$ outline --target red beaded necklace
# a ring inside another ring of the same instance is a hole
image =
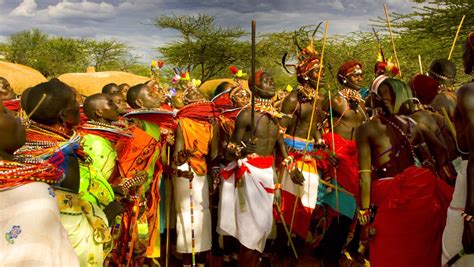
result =
[[[50,184],[54,184],[60,181],[63,176],[63,170],[59,169],[54,165],[48,162],[42,161],[38,163],[24,163],[12,161],[4,160],[0,160],[0,190],[5,189],[11,188],[17,186],[22,185],[33,182],[44,182]]]

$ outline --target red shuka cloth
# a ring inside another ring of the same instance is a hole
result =
[[[189,104],[180,109],[177,114],[177,119],[183,118],[187,118],[203,122],[208,122],[217,119],[219,115],[218,111],[212,102],[209,102],[201,102],[197,103]]]
[[[358,163],[357,152],[355,141],[345,139],[339,135],[334,133],[329,132],[325,134],[324,133],[323,138],[326,144],[329,145],[331,151],[333,151],[333,143],[332,138],[334,135],[334,140],[335,152],[338,159],[339,163],[336,169],[334,169],[331,164],[327,164],[328,168],[329,168],[333,178],[335,177],[334,173],[335,170],[337,172],[337,182],[343,186],[346,190],[353,194],[357,201],[359,200],[359,182],[358,171],[359,167]]]
[[[3,103],[4,107],[12,111],[18,112],[20,108],[20,100],[18,99],[11,99],[13,100],[9,100],[3,101]]]
[[[370,262],[372,267],[401,267],[425,267],[441,267],[441,244],[443,231],[446,221],[447,209],[451,200],[453,189],[433,174],[429,169],[413,166],[406,169],[401,173],[390,179],[377,180],[372,183],[372,201],[377,207],[377,211],[373,225],[376,231],[374,238],[370,241]]]

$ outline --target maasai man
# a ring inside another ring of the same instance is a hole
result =
[[[23,108],[28,115],[30,120],[27,129],[27,137],[26,144],[15,153],[19,154],[46,159],[53,157],[59,156],[64,159],[60,163],[60,168],[64,170],[65,178],[57,187],[62,187],[78,193],[80,180],[79,175],[79,159],[82,155],[78,141],[80,139],[77,133],[71,129],[79,124],[79,106],[76,100],[76,94],[72,88],[57,79],[53,79],[47,82],[39,84],[29,90]]]
[[[121,210],[121,206],[118,202],[114,202],[115,193],[108,181],[111,177],[114,169],[117,156],[111,139],[119,139],[123,131],[112,127],[109,122],[115,120],[118,115],[116,108],[109,96],[104,94],[96,94],[86,98],[84,105],[84,110],[89,120],[86,124],[81,125],[80,132],[82,136],[81,145],[88,160],[80,164],[80,178],[79,197],[69,192],[58,192],[58,198],[62,199],[64,203],[60,203],[62,215],[62,221],[69,233],[69,237],[74,246],[82,264],[103,265],[105,259],[112,247],[112,239],[110,233],[109,224]],[[102,235],[89,235],[94,231]],[[88,212],[80,213],[81,209]]]
[[[349,60],[342,65],[339,69],[337,74],[337,78],[338,82],[344,86],[352,89],[358,91],[362,98],[362,99],[366,99],[369,94],[369,88],[362,88],[362,84],[364,80],[364,73],[362,67],[362,63],[356,60]]]
[[[81,183],[80,188],[81,198],[93,203],[106,211],[108,221],[112,221],[121,210],[121,206],[118,202],[114,202],[115,194],[111,184],[108,182],[116,177],[112,176],[116,167],[117,153],[114,147],[116,142],[121,138],[132,137],[124,129],[112,125],[112,122],[117,121],[119,116],[118,109],[109,95],[99,93],[87,97],[84,103],[84,110],[89,120],[79,128],[82,136],[81,144],[85,152],[89,159],[88,166],[82,165],[80,169],[81,173]]]
[[[250,90],[243,88],[240,84],[236,85],[227,82],[223,82],[232,86],[216,95],[212,100],[216,108],[220,112],[219,127],[219,158],[220,166],[216,166],[212,169],[213,181],[211,192],[215,193],[222,181],[220,174],[222,168],[223,168],[229,163],[225,158],[225,151],[235,127],[235,119],[243,108],[249,104],[251,96]],[[223,256],[224,266],[232,266],[237,263],[238,253],[240,249],[239,242],[233,237],[224,234],[223,239]],[[221,200],[225,196],[222,194],[214,194],[213,199],[212,221],[214,230],[214,225],[217,225],[218,215],[218,207]],[[213,232],[213,236],[212,243],[214,252],[218,251],[219,245],[217,233]],[[217,198],[217,201],[213,201]]]
[[[229,159],[237,160],[233,166],[229,165],[223,172],[225,172],[222,193],[226,197],[221,199],[220,207],[219,226],[218,230],[221,234],[233,236],[239,240],[242,246],[239,256],[239,266],[260,266],[260,256],[264,249],[267,238],[270,234],[273,222],[272,213],[274,199],[279,206],[281,199],[281,187],[280,178],[274,174],[273,168],[275,147],[279,147],[288,164],[291,164],[278,124],[281,114],[273,107],[271,99],[275,94],[275,86],[272,77],[263,71],[257,71],[255,78],[256,93],[255,102],[255,111],[247,109],[241,111],[236,120],[235,129],[227,149]],[[252,126],[251,113],[255,112],[255,121]],[[236,174],[231,174],[234,167]]]
[[[322,143],[322,136],[323,120],[325,116],[321,109],[319,96],[316,91],[318,80],[318,76],[320,76],[319,84],[321,89],[324,84],[324,71],[320,69],[320,56],[313,46],[313,41],[309,46],[301,51],[299,56],[300,60],[296,67],[296,75],[299,85],[296,89],[291,91],[287,97],[283,100],[282,107],[282,111],[285,115],[280,122],[282,132],[285,133],[285,141],[290,154],[295,160],[296,167],[302,171],[304,177],[290,177],[286,174],[282,181],[282,209],[286,222],[290,227],[300,238],[300,243],[304,243],[308,233],[311,217],[313,210],[316,206],[319,178],[315,157],[316,145]],[[316,108],[313,115],[313,106]]]
[[[75,252],[69,241],[66,231],[61,223],[57,202],[54,191],[48,184],[57,184],[63,177],[64,173],[50,162],[37,159],[18,157],[14,160],[13,152],[25,143],[25,129],[17,119],[8,114],[7,110],[0,103],[0,221],[0,228],[4,237],[0,242],[0,260],[2,265],[7,266],[80,266]]]
[[[323,261],[327,264],[338,264],[342,250],[346,250],[346,246],[356,228],[355,214],[359,192],[358,165],[354,132],[356,128],[369,118],[365,106],[365,101],[359,93],[362,69],[361,62],[350,60],[340,66],[338,73],[338,81],[343,87],[325,103],[325,110],[329,112],[330,131],[324,134],[325,143],[337,158],[337,167],[332,164],[326,164],[326,169],[322,168],[323,178],[333,186],[320,186],[319,197],[326,215],[328,228],[322,241],[320,250]],[[351,79],[347,78],[351,74],[357,74]],[[354,252],[355,248],[347,250]]]
[[[15,94],[7,79],[0,77],[0,101],[4,101],[13,99],[15,98]]]
[[[118,86],[121,94],[122,94],[123,98],[126,99],[127,93],[130,88],[130,85],[126,83],[123,83]]]
[[[102,89],[102,93],[112,95],[110,94],[117,93],[121,93],[121,91],[119,87],[116,83],[108,83],[110,84],[106,84]]]
[[[457,158],[459,153],[456,148],[455,135],[450,128],[449,118],[445,118],[440,114],[434,111],[432,107],[428,105],[431,101],[426,101],[433,98],[437,94],[438,86],[435,80],[425,75],[419,74],[412,79],[412,88],[413,94],[417,97],[410,101],[405,102],[400,108],[400,114],[409,116],[414,119],[420,129],[422,129],[425,138],[429,138],[447,151],[441,155],[436,154],[432,148],[429,148],[436,161],[437,167],[437,174],[449,184],[454,186],[456,175],[456,171],[455,166],[459,165]],[[443,166],[441,161],[447,161],[446,166]]]
[[[174,185],[174,198],[177,216],[177,252],[183,253],[183,266],[190,266],[196,262],[198,266],[204,266],[207,252],[211,249],[211,217],[209,205],[209,187],[206,175],[213,166],[219,166],[215,160],[218,154],[218,146],[217,123],[215,117],[219,115],[212,102],[207,101],[204,95],[198,88],[199,82],[188,81],[185,86],[184,97],[184,107],[180,109],[177,115],[178,126],[176,132],[176,138],[174,154],[174,167],[176,171],[173,181]],[[198,253],[196,258],[192,259],[192,252]]]
[[[456,104],[456,98],[455,89],[453,85],[455,81],[456,72],[456,68],[455,64],[451,61],[447,59],[437,59],[431,63],[427,74],[438,82],[438,93],[432,101],[431,106],[442,115],[444,113],[443,108],[448,115],[448,116],[451,121],[454,121],[454,111]]]
[[[123,116],[132,120],[136,128],[133,132],[133,139],[141,142],[133,142],[131,147],[127,148],[128,155],[121,158],[121,161],[127,162],[121,168],[124,174],[131,173],[141,169],[145,170],[149,176],[142,189],[143,195],[139,197],[147,199],[145,207],[146,213],[141,213],[138,219],[138,229],[139,245],[140,249],[136,250],[137,256],[132,258],[134,261],[143,262],[144,258],[139,256],[145,256],[148,258],[155,258],[160,257],[160,233],[163,233],[165,228],[164,203],[160,200],[165,198],[165,191],[162,176],[163,169],[162,162],[166,162],[166,143],[170,130],[165,127],[165,122],[160,120],[161,115],[172,120],[173,113],[168,111],[162,111],[160,108],[162,98],[154,86],[145,84],[139,84],[130,88],[127,94],[127,102],[134,110]],[[136,161],[136,157],[140,157],[140,161]],[[134,239],[133,234],[130,238]]]
[[[101,265],[104,258],[104,245],[108,244],[111,240],[106,218],[101,209],[97,207],[92,203],[79,198],[80,178],[80,164],[82,169],[86,163],[79,145],[79,135],[70,129],[78,124],[79,118],[79,108],[74,90],[57,79],[52,80],[38,85],[29,90],[26,100],[25,112],[30,115],[31,122],[27,130],[27,144],[16,152],[19,155],[44,158],[56,161],[65,174],[65,180],[55,185],[56,193],[61,214],[61,220],[68,233],[69,238],[77,254],[82,265],[92,264]]]
[[[402,103],[411,98],[411,93],[400,80],[387,78],[378,87],[371,97],[378,103],[374,106],[382,108],[381,114],[375,116],[368,122],[358,127],[355,135],[360,169],[360,209],[358,213],[359,222],[365,226],[362,231],[363,235],[362,240],[366,242],[369,231],[368,225],[372,220],[370,205],[374,205],[376,209],[375,218],[370,226],[370,233],[375,235],[370,242],[370,265],[375,267],[382,266],[440,266],[441,244],[441,237],[446,217],[446,210],[453,190],[444,182],[437,178],[431,170],[421,166],[420,162],[429,163],[431,155],[426,151],[422,132],[411,118],[397,114]]]
[[[3,105],[9,110],[10,110],[14,112],[18,112],[20,108],[20,101],[16,96],[16,95],[11,87],[9,82],[4,78],[0,76],[0,102],[3,102]]]
[[[474,148],[472,139],[474,127],[474,110],[472,104],[474,101],[474,84],[472,81],[464,85],[457,91],[457,103],[455,111],[455,122],[457,135],[458,147],[462,156],[463,160],[461,164],[462,168],[458,173],[452,201],[448,209],[448,216],[443,236],[443,252],[442,263],[446,264],[458,254],[471,254],[463,256],[455,262],[449,262],[454,266],[464,266],[466,267],[474,265],[474,244],[474,225],[471,214],[474,214],[474,187],[473,178]],[[472,71],[474,64],[474,32],[471,32],[463,46],[463,62],[465,73],[473,75]]]
[[[129,108],[127,103],[126,100],[121,93],[113,93],[115,94],[111,94],[110,96],[113,102],[117,107],[117,110],[120,116],[126,114]]]

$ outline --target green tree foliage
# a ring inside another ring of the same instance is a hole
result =
[[[456,64],[458,68],[457,81],[462,82],[468,79],[463,73],[462,62],[462,46],[468,33],[473,30],[474,20],[473,12],[474,8],[474,1],[433,1],[426,4],[422,7],[415,8],[413,12],[406,14],[391,13],[390,17],[392,20],[392,26],[396,35],[396,45],[402,70],[407,78],[419,72],[418,55],[421,55],[424,71],[426,71],[431,61],[440,58],[448,58],[449,53],[459,24],[463,15],[466,15],[460,34],[451,58]],[[382,30],[386,30],[386,25],[385,18],[380,17],[374,21],[375,26]],[[391,46],[387,46],[386,49],[391,51]]]
[[[75,72],[84,72],[88,66],[94,66],[97,71],[116,70],[120,70],[148,76],[149,72],[149,68],[139,64],[137,57],[130,53],[130,47],[123,43],[113,40],[99,40],[83,39],[60,37],[51,37],[37,29],[33,29],[15,33],[8,37],[6,43],[0,43],[0,53],[4,55],[5,60],[26,65],[38,70],[47,77],[55,77],[64,73]]]
[[[130,55],[127,54],[130,48],[126,45],[120,42],[113,40],[106,40],[100,41],[92,40],[88,40],[85,48],[89,54],[90,58],[91,64],[98,71],[106,69],[117,69],[124,65],[120,62],[125,59],[131,60]]]
[[[169,64],[176,66],[182,67],[191,66],[192,76],[205,81],[212,78],[226,76],[230,65],[243,65],[249,61],[250,49],[248,43],[240,40],[245,34],[243,30],[237,27],[230,27],[224,28],[216,25],[214,16],[201,14],[197,16],[178,16],[174,15],[157,17],[154,21],[154,25],[161,29],[172,29],[177,31],[181,34],[181,39],[170,43],[158,49]]]
[[[6,59],[12,62],[17,63],[33,66],[37,60],[37,56],[38,57],[41,51],[39,51],[38,47],[44,44],[48,40],[48,36],[37,29],[33,29],[16,33],[9,36],[6,43],[2,47],[2,49]]]

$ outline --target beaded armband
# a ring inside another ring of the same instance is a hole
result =
[[[282,189],[282,184],[280,183],[276,183],[274,186],[275,191],[277,189]]]
[[[147,175],[148,174],[144,173],[142,174],[136,175],[131,178],[127,179],[123,179],[121,183],[119,184],[123,189],[125,194],[128,195],[130,188],[141,185],[142,184],[146,181]]]

